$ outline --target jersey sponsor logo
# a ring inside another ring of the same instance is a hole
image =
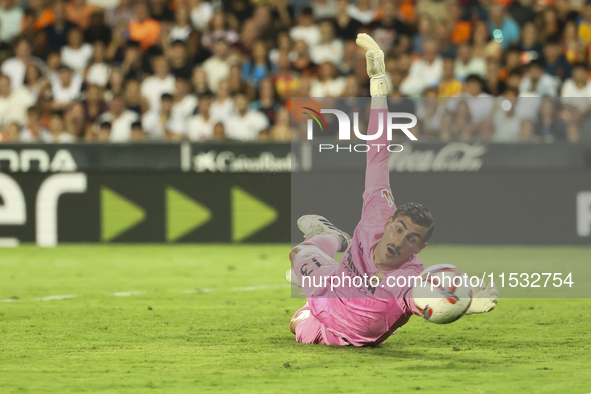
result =
[[[394,205],[394,198],[390,190],[386,189],[383,189],[381,192],[381,196],[385,198],[386,198],[387,201],[390,208],[391,207]]]

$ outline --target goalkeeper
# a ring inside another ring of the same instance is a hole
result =
[[[410,283],[405,287],[393,287],[384,285],[388,277],[417,276],[423,271],[423,265],[417,254],[425,248],[434,228],[434,221],[427,208],[419,204],[411,203],[396,207],[390,187],[388,165],[389,151],[384,148],[378,150],[373,147],[367,153],[367,160],[361,219],[355,230],[352,238],[321,216],[307,215],[298,219],[298,225],[306,240],[292,249],[289,255],[293,269],[288,272],[288,279],[301,284],[308,302],[292,316],[289,329],[295,334],[297,342],[313,344],[369,346],[381,344],[400,327],[406,323],[413,314],[418,314],[410,298]],[[384,55],[374,40],[367,34],[359,34],[356,41],[366,52],[367,71],[370,79],[371,109],[367,135],[377,133],[379,117],[387,114],[387,87]],[[489,287],[473,290],[474,297],[467,314],[488,312],[495,307],[497,300],[496,289]],[[330,282],[324,286],[313,285],[321,282],[324,277],[369,277],[374,279],[361,286],[331,288]],[[387,133],[383,132],[374,145],[387,147]],[[337,252],[345,252],[340,264],[334,258]]]

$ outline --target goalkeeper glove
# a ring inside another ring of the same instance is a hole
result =
[[[370,94],[372,97],[381,96],[387,96],[388,92],[388,86],[386,78],[386,74],[384,58],[384,54],[383,52],[373,38],[364,33],[360,33],[357,37],[356,42],[358,45],[366,50],[366,64],[368,76],[370,77]]]
[[[477,287],[472,287],[473,297],[470,306],[466,312],[466,315],[490,312],[495,308],[498,301],[498,297],[499,293],[493,282],[490,282],[487,286]]]

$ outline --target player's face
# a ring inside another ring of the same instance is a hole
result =
[[[378,243],[374,252],[377,260],[380,265],[384,265],[394,269],[401,266],[412,257],[412,255],[420,252],[427,244],[424,240],[429,229],[416,224],[408,216],[399,216],[394,219],[391,217],[384,226],[385,231],[383,237]]]

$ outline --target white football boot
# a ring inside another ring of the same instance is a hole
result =
[[[333,234],[338,236],[340,240],[340,249],[336,252],[344,252],[348,247],[351,241],[351,236],[345,232],[339,229],[325,218],[318,215],[304,215],[298,219],[297,223],[298,227],[303,233],[306,239],[314,235]]]

